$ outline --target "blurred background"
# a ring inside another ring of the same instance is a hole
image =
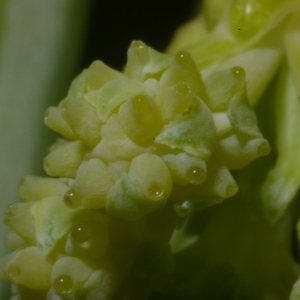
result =
[[[147,44],[159,51],[163,51],[172,38],[174,31],[182,24],[190,19],[198,1],[194,0],[176,1],[96,0],[91,1],[83,0],[2,0],[0,4],[0,211],[3,216],[8,204],[19,200],[16,191],[18,183],[21,177],[27,174],[45,176],[42,166],[47,147],[58,137],[43,125],[44,112],[48,106],[58,104],[64,97],[73,78],[84,68],[88,67],[93,60],[100,59],[113,68],[121,70],[125,64],[127,48],[133,39],[143,40]],[[3,257],[8,251],[4,244],[7,228],[1,223],[0,228],[0,256]],[[0,279],[0,299],[8,299],[8,287]]]
[[[130,42],[134,39],[139,39],[159,51],[163,51],[170,41],[175,30],[182,24],[190,19],[193,14],[194,9],[199,1],[193,0],[177,1],[169,1],[153,0],[148,2],[144,1],[129,0],[125,1],[108,0],[104,1],[94,0],[91,4],[91,8],[88,23],[87,37],[82,60],[81,67],[86,66],[92,61],[96,59],[101,59],[112,67],[119,69],[123,67],[126,61],[126,52]]]

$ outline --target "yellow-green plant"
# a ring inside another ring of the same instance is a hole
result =
[[[293,236],[298,214],[296,194],[300,183],[299,160],[300,140],[297,135],[300,111],[299,100],[300,41],[299,0],[214,0],[206,0],[200,16],[180,29],[166,53],[160,53],[140,41],[133,41],[128,50],[126,66],[122,72],[113,69],[98,60],[74,79],[66,96],[57,107],[49,107],[45,115],[45,124],[62,136],[50,148],[44,160],[44,168],[49,177],[24,176],[19,185],[18,194],[25,202],[10,205],[4,216],[4,222],[10,230],[6,243],[13,251],[0,261],[0,276],[12,283],[13,299],[134,299],[288,299],[294,300],[300,298],[300,268],[297,262],[297,244]]]

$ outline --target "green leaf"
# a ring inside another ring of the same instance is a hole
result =
[[[300,185],[300,141],[299,137],[300,119],[300,105],[298,96],[291,73],[285,65],[278,80],[278,87],[276,97],[276,128],[277,138],[276,143],[278,154],[278,158],[274,167],[270,171],[262,189],[262,198],[267,216],[271,222],[276,222],[283,214],[286,208],[296,194]]]

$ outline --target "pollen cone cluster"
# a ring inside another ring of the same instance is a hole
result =
[[[255,115],[248,102],[245,81],[247,74],[238,66],[210,74],[207,78],[202,78],[190,54],[180,51],[175,57],[160,53],[138,41],[131,43],[128,53],[128,60],[123,73],[112,69],[99,61],[95,62],[74,80],[66,97],[57,107],[49,107],[45,116],[46,125],[63,136],[53,144],[44,160],[44,168],[49,177],[44,178],[27,176],[21,180],[18,191],[24,202],[10,205],[5,215],[5,223],[11,230],[6,243],[14,251],[0,261],[0,276],[12,283],[13,299],[46,299],[50,300],[67,299],[147,299],[148,292],[160,292],[172,285],[172,274],[174,267],[169,241],[174,229],[181,226],[186,216],[193,212],[204,209],[236,194],[239,189],[230,171],[242,168],[253,160],[269,153],[269,144],[262,136],[257,126]]]

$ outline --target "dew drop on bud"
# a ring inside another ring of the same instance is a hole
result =
[[[143,42],[139,41],[134,41],[132,44],[132,48],[134,53],[136,54],[134,55],[137,55],[141,57],[146,58],[148,57],[148,48]]]
[[[76,208],[80,206],[80,201],[77,196],[75,191],[72,189],[71,189],[65,193],[64,197],[64,201],[65,205],[71,208]]]
[[[181,82],[176,85],[176,92],[179,94],[183,96],[186,96],[190,94],[191,90],[190,85],[185,82]]]
[[[53,283],[53,287],[57,294],[62,295],[68,295],[72,294],[73,287],[73,283],[71,277],[67,275],[60,275],[55,279]]]
[[[190,201],[186,201],[180,205],[179,204],[175,204],[173,207],[175,211],[179,216],[183,217],[187,216],[190,212],[191,208],[191,204]]]
[[[204,181],[206,176],[206,173],[201,167],[195,166],[188,169],[186,174],[187,174],[188,179],[191,184],[195,184],[196,185],[200,184]]]
[[[188,52],[184,51],[180,51],[182,52],[177,53],[175,57],[176,62],[183,68],[187,68],[191,65],[193,61],[191,56]]]
[[[241,67],[236,66],[232,68],[232,75],[237,79],[243,81],[245,80],[246,74],[245,70]]]
[[[165,191],[163,187],[159,184],[154,182],[149,186],[148,190],[149,196],[151,200],[155,201],[164,200],[165,198]]]
[[[151,106],[150,101],[146,96],[142,95],[137,95],[132,101],[133,108],[136,113],[146,112],[150,107]]]
[[[231,184],[227,186],[225,190],[225,198],[229,198],[235,195],[238,191],[238,186],[235,184]]]
[[[256,152],[258,157],[267,155],[268,153],[269,155],[270,150],[270,146],[268,142],[266,141],[262,141],[257,147]]]
[[[145,48],[145,44],[140,41],[134,41],[132,44],[132,45],[134,48],[143,49]]]
[[[17,281],[17,280],[21,273],[21,271],[20,267],[15,264],[12,264],[8,269],[8,274],[9,278],[13,281]]]
[[[49,108],[48,108],[45,113],[44,116],[44,122],[47,123],[49,116],[50,115]]]
[[[67,113],[67,111],[66,104],[64,104],[61,109],[61,113],[64,118]]]
[[[73,242],[77,244],[81,244],[85,242],[89,241],[89,240],[91,236],[91,229],[89,225],[83,223],[75,225],[71,231],[71,238]]]
[[[49,162],[45,159],[44,160],[43,167],[46,173],[48,174],[50,170],[50,166]]]

